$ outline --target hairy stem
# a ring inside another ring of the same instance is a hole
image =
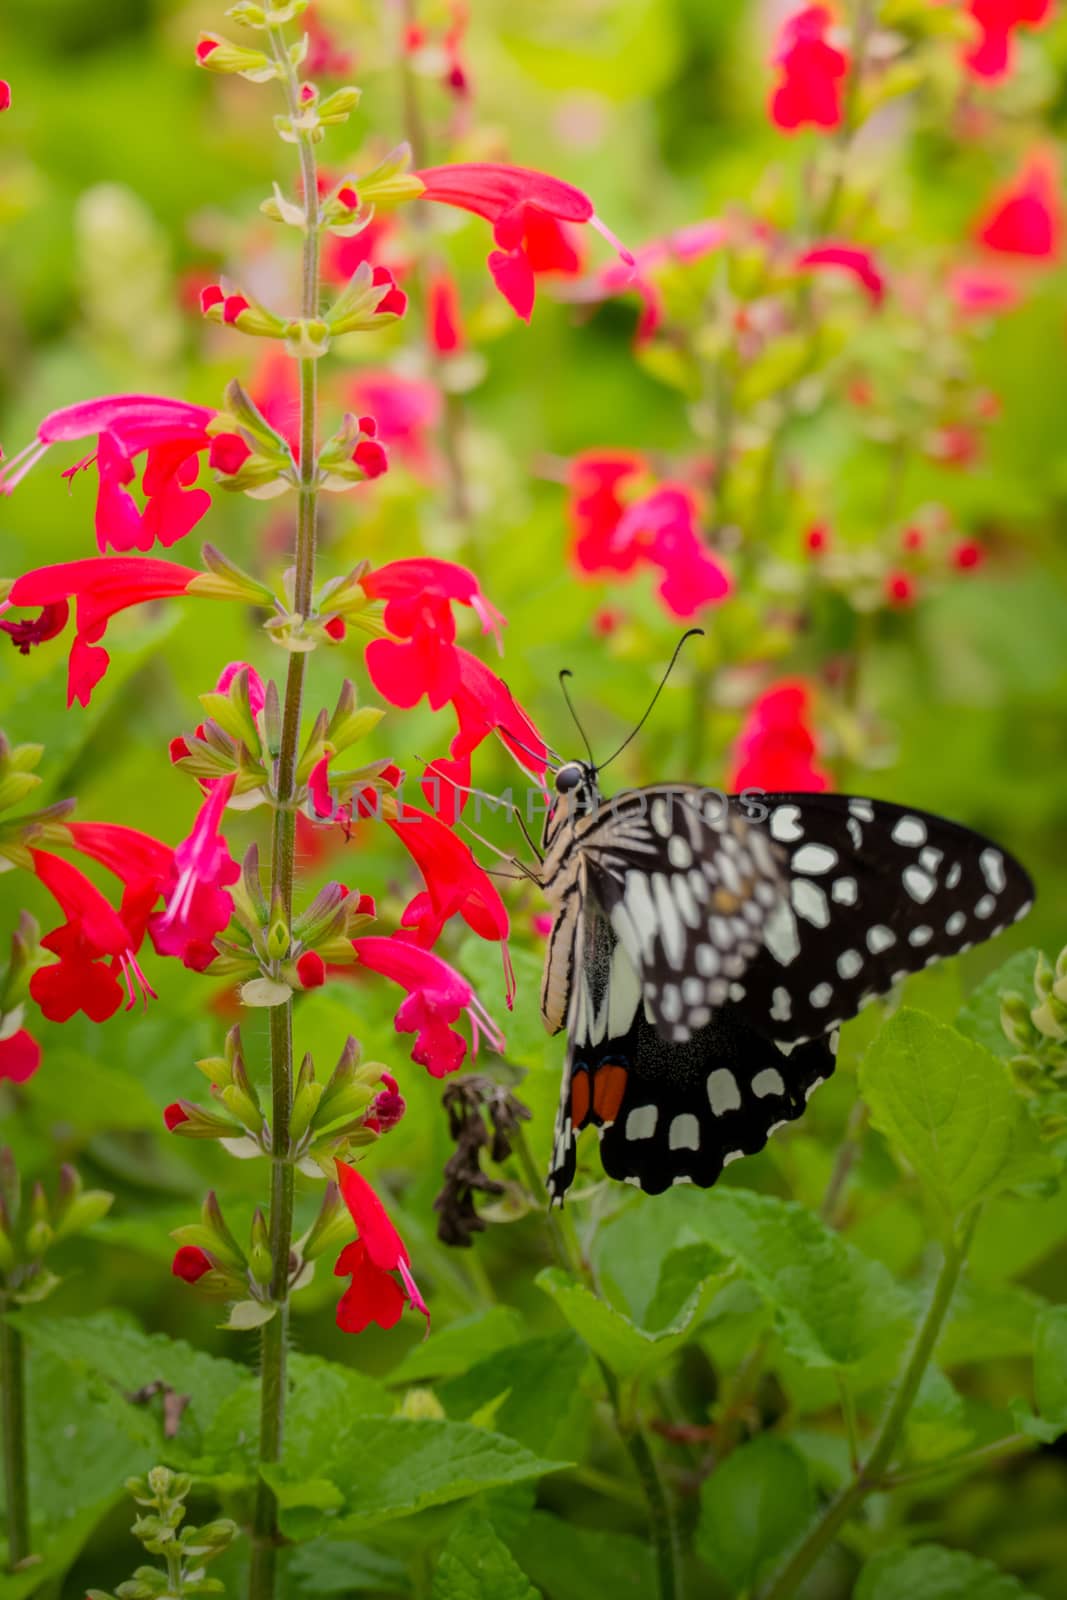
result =
[[[4,1318],[0,1320],[0,1384],[2,1388],[2,1412],[3,1454],[9,1567],[14,1568],[30,1554],[24,1347],[22,1337]]]
[[[942,1266],[928,1307],[915,1335],[912,1348],[869,1452],[846,1486],[834,1497],[761,1594],[760,1600],[790,1600],[808,1573],[847,1522],[871,1493],[880,1488],[947,1315],[966,1255],[967,1241],[952,1240],[946,1247]]]
[[[292,999],[270,1011],[271,1121],[272,1158],[269,1235],[272,1264],[271,1298],[277,1308],[262,1333],[259,1462],[266,1465],[280,1460],[284,1430],[294,1176],[289,1150],[294,1068]],[[291,928],[295,849],[295,794],[306,655],[295,651],[289,656],[280,745],[275,774],[275,807],[272,832],[270,898],[272,921],[281,918]],[[306,617],[311,610],[315,571],[318,487],[317,462],[317,363],[304,357],[299,361],[300,447],[296,553],[293,603],[295,612]],[[301,135],[299,150],[305,217],[302,268],[301,312],[307,319],[319,315],[319,207],[316,163],[311,138]],[[248,1600],[273,1600],[279,1538],[275,1497],[267,1484],[260,1479],[255,1506]],[[299,113],[298,80],[278,30],[271,30],[271,44],[282,74],[290,115]]]

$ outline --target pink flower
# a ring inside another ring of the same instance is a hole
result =
[[[472,607],[486,631],[498,636],[505,619],[484,598],[475,575],[465,568],[433,557],[394,561],[359,580],[368,598],[385,600],[384,625],[403,643],[390,639],[374,640],[366,649],[367,666],[376,688],[394,705],[411,708],[426,694],[433,709],[439,709],[453,696],[459,677],[455,641],[454,601]]]
[[[358,1239],[344,1247],[335,1266],[335,1275],[352,1277],[350,1284],[337,1307],[337,1324],[344,1332],[362,1333],[372,1321],[385,1330],[397,1324],[406,1303],[425,1317],[428,1331],[430,1315],[411,1271],[408,1252],[371,1185],[352,1167],[338,1159],[336,1167],[341,1194],[358,1232]],[[390,1276],[395,1272],[400,1282]]]
[[[733,748],[733,767],[728,781],[731,790],[741,793],[748,787],[772,792],[817,792],[830,788],[829,775],[817,764],[818,746],[811,722],[811,693],[806,683],[798,679],[781,680],[764,692],[752,706]]]
[[[19,1029],[5,1037],[0,1037],[0,1080],[23,1084],[39,1069],[42,1054],[40,1045],[26,1029]]]
[[[491,222],[497,248],[488,256],[489,269],[499,290],[521,319],[529,321],[534,304],[536,272],[565,270],[566,252],[560,237],[559,225],[589,223],[607,239],[626,263],[632,264],[632,257],[596,216],[591,200],[580,190],[560,180],[533,170],[494,163],[470,163],[425,169],[414,174],[423,184],[424,198],[469,211]]]
[[[361,369],[348,386],[347,397],[354,411],[370,413],[374,418],[381,443],[399,456],[411,470],[429,478],[435,466],[429,438],[440,422],[442,407],[441,395],[436,386],[425,379],[405,376],[387,369]]]
[[[10,109],[12,102],[12,97],[9,83],[5,80],[0,80],[0,112]]]
[[[1047,18],[1051,10],[1051,0],[969,0],[966,10],[977,26],[978,35],[963,53],[963,62],[973,76],[990,82],[1007,76],[1012,66],[1014,34],[1019,28],[1040,26]]]
[[[48,415],[40,424],[35,442],[17,455],[0,472],[0,489],[9,494],[52,445],[97,435],[97,451],[63,475],[67,476],[96,462],[98,482],[95,524],[99,550],[148,550],[157,541],[168,547],[186,535],[201,519],[212,502],[207,491],[193,487],[199,472],[199,454],[211,445],[205,428],[215,413],[207,408],[157,396],[119,395],[83,402]],[[146,455],[141,484],[146,503],[141,510],[128,489],[138,476],[133,462],[142,454]]]
[[[730,232],[728,223],[718,219],[709,219],[685,226],[661,238],[651,241],[634,252],[632,267],[624,261],[611,263],[597,274],[596,285],[600,293],[611,296],[634,290],[642,300],[642,307],[635,338],[639,346],[654,335],[661,324],[663,305],[658,273],[674,264],[685,265],[700,259],[729,242]]]
[[[847,54],[828,43],[828,36],[833,24],[831,13],[824,5],[811,5],[795,13],[783,24],[777,43],[775,63],[780,69],[780,79],[771,96],[769,114],[773,123],[782,131],[791,131],[805,125],[828,129],[840,127],[843,115],[843,84],[849,65]]]
[[[451,355],[461,351],[465,343],[457,288],[453,278],[446,273],[437,272],[430,277],[427,288],[427,327],[432,348],[442,355]]]
[[[1058,194],[1058,174],[1054,159],[1045,149],[1031,152],[1018,176],[995,197],[990,207],[979,220],[976,230],[978,239],[989,249],[1000,253],[1029,258],[1050,260],[1058,257],[1062,239],[1063,216]]]
[[[965,316],[990,316],[1013,309],[1019,303],[1021,296],[1018,284],[1004,273],[991,266],[961,265],[950,272],[948,279],[948,292],[959,312]]]
[[[110,656],[99,645],[111,616],[134,605],[185,593],[199,573],[193,569],[160,560],[118,557],[85,559],[32,570],[14,581],[5,600],[0,601],[0,614],[11,607],[42,607],[37,619],[14,622],[0,621],[0,631],[7,632],[24,655],[31,646],[56,636],[68,622],[70,600],[76,600],[76,626],[69,660],[67,704],[88,705],[93,690],[107,671]]]
[[[405,1098],[400,1094],[398,1082],[391,1074],[383,1072],[381,1081],[384,1086],[374,1097],[368,1114],[364,1120],[364,1125],[379,1134],[384,1134],[399,1124],[407,1110]]]
[[[351,941],[359,963],[407,989],[407,996],[395,1015],[396,1031],[416,1034],[411,1060],[425,1067],[437,1079],[460,1069],[467,1052],[467,1040],[450,1025],[466,1014],[470,1022],[472,1054],[476,1054],[482,1031],[492,1049],[502,1052],[505,1042],[502,1034],[461,975],[432,952],[395,937],[367,936]]]
[[[856,247],[840,244],[826,243],[807,250],[797,258],[795,265],[798,272],[827,269],[844,271],[852,275],[863,289],[874,306],[880,306],[884,298],[886,283],[870,252]]]
[[[77,868],[49,852],[30,850],[33,869],[40,882],[57,901],[65,917],[64,923],[41,939],[42,947],[59,957],[58,962],[39,968],[30,979],[30,994],[48,1020],[64,1023],[80,1010],[94,1022],[103,1022],[113,1015],[123,1000],[120,972],[127,985],[127,1010],[135,1004],[137,988],[146,999],[155,995],[136,958],[143,934],[143,927],[134,930]]]
[[[226,928],[233,910],[233,899],[224,886],[236,882],[241,870],[230,856],[228,846],[219,829],[223,813],[233,793],[236,778],[233,774],[217,779],[197,815],[191,833],[174,851],[175,879],[168,888],[165,909],[153,916],[148,926],[156,947],[162,954],[179,957],[185,966],[201,972],[215,959],[214,937]]]

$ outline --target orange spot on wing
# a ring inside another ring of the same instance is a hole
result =
[[[614,1122],[618,1115],[626,1088],[628,1074],[626,1068],[618,1064],[608,1063],[601,1066],[594,1075],[593,1084],[593,1113],[604,1123]]]
[[[588,1071],[582,1070],[575,1073],[571,1086],[571,1116],[573,1128],[579,1129],[585,1126],[590,1111],[590,1084]]]

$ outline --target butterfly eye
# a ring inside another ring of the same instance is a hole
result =
[[[583,769],[579,763],[569,763],[561,768],[556,775],[555,782],[556,793],[563,795],[572,792],[581,785],[584,780],[584,774]]]

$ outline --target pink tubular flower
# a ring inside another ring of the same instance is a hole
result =
[[[412,941],[427,949],[435,943],[448,919],[458,913],[473,931],[486,940],[506,940],[509,932],[508,914],[496,886],[474,858],[471,849],[437,817],[406,805],[400,818],[388,824],[407,849],[423,877],[427,891],[416,896],[405,910],[401,926],[411,930]]]
[[[991,206],[979,220],[976,231],[979,241],[988,249],[998,253],[1034,259],[1051,260],[1059,256],[1062,241],[1063,215],[1058,193],[1058,175],[1055,161],[1047,150],[1039,149],[1031,153],[1017,177],[995,197]]]
[[[40,1066],[42,1054],[40,1045],[26,1029],[19,1029],[5,1037],[0,1037],[0,1081],[23,1083],[33,1076]]]
[[[31,850],[33,869],[40,882],[57,901],[65,917],[64,923],[41,939],[42,947],[59,957],[58,962],[35,970],[30,982],[30,994],[48,1020],[64,1023],[80,1010],[94,1022],[104,1022],[119,1008],[123,993],[118,973],[126,980],[127,1010],[135,1004],[137,988],[146,999],[155,995],[136,959],[143,934],[143,928],[132,928],[78,869],[51,853]]]
[[[162,954],[180,957],[184,965],[200,972],[215,958],[214,937],[226,928],[233,910],[233,898],[223,887],[236,881],[241,870],[231,857],[220,827],[223,812],[233,793],[236,778],[233,774],[217,779],[197,815],[191,833],[174,851],[175,879],[168,889],[165,909],[152,917],[148,925],[154,944]]]
[[[358,1232],[358,1239],[344,1247],[335,1266],[336,1276],[350,1276],[351,1282],[337,1307],[337,1324],[344,1332],[363,1332],[372,1321],[385,1330],[396,1326],[406,1303],[425,1317],[428,1333],[430,1314],[412,1274],[408,1252],[371,1185],[352,1167],[338,1159],[336,1166],[340,1191]],[[391,1274],[397,1273],[400,1283]]]
[[[427,693],[432,710],[440,709],[452,696],[458,683],[453,606],[454,601],[473,608],[485,632],[493,632],[499,645],[503,618],[483,596],[474,573],[455,564],[432,557],[396,561],[366,575],[360,582],[369,599],[385,601],[384,624],[403,643],[393,639],[374,640],[366,649],[367,666],[376,688],[393,704],[410,709]]]
[[[795,265],[798,273],[830,269],[846,272],[854,277],[874,306],[881,306],[886,290],[886,282],[871,253],[857,247],[827,242],[807,250],[797,258]]]
[[[560,270],[564,253],[558,225],[588,223],[607,239],[623,260],[632,266],[632,257],[596,215],[591,201],[582,191],[558,179],[530,169],[490,163],[470,163],[425,169],[414,174],[423,184],[423,198],[469,211],[490,222],[498,249],[491,252],[487,262],[496,286],[521,319],[529,322],[534,303],[537,271]]]
[[[453,278],[446,273],[439,272],[432,275],[427,285],[427,325],[431,346],[439,355],[452,355],[462,350],[465,342],[457,287]]]
[[[194,569],[156,559],[118,558],[89,558],[33,570],[17,579],[0,605],[0,614],[11,607],[41,607],[38,618],[14,622],[0,621],[0,630],[8,633],[21,652],[60,633],[68,620],[70,600],[76,601],[76,623],[69,663],[67,704],[88,705],[92,692],[107,670],[110,656],[98,644],[112,615],[135,605],[184,593],[200,574]]]
[[[408,994],[395,1015],[396,1031],[416,1034],[411,1060],[425,1067],[437,1079],[460,1069],[467,1052],[467,1040],[451,1026],[465,1012],[470,1021],[472,1054],[476,1054],[482,1031],[492,1049],[502,1052],[505,1042],[502,1034],[462,976],[439,957],[415,945],[395,937],[367,936],[351,941],[359,963],[406,989]]]
[[[963,62],[973,77],[994,82],[1006,76],[1011,71],[1015,31],[1023,27],[1036,28],[1048,19],[1051,9],[1051,0],[970,0],[965,9],[977,26],[977,35],[963,52]]]
[[[168,547],[186,535],[201,519],[211,504],[207,491],[193,487],[199,472],[199,454],[211,445],[205,427],[216,413],[206,408],[163,397],[120,394],[83,402],[48,415],[40,424],[35,442],[13,458],[0,473],[0,489],[9,493],[52,445],[97,435],[97,451],[64,476],[95,463],[99,482],[95,518],[98,549],[147,551],[156,541]],[[145,499],[144,510],[140,509],[127,487],[137,478],[134,460],[146,453],[141,485]]]
[[[404,376],[386,369],[362,369],[347,387],[347,400],[356,413],[370,413],[375,419],[378,437],[386,448],[397,455],[411,471],[426,477],[431,477],[435,466],[429,438],[440,422],[442,407],[441,393],[436,386],[425,379]]]
[[[843,114],[842,91],[849,64],[847,55],[828,42],[828,36],[833,24],[831,13],[824,5],[811,5],[797,12],[785,21],[780,32],[774,60],[780,71],[780,79],[771,96],[769,111],[772,122],[782,131],[792,131],[804,125],[828,129],[840,127]]]
[[[808,685],[799,679],[780,681],[762,694],[751,708],[744,726],[733,747],[733,766],[728,782],[735,793],[751,788],[774,792],[816,792],[829,789],[829,775],[819,767],[817,741],[811,725],[811,695]]]

